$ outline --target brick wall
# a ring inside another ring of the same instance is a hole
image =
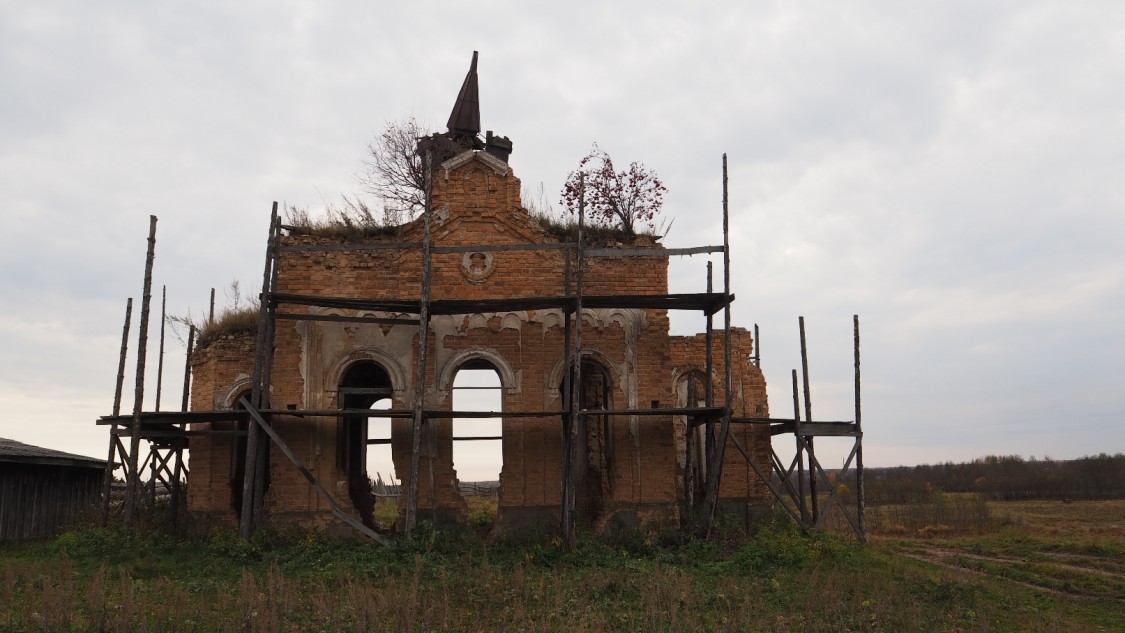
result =
[[[230,409],[238,395],[249,388],[254,361],[256,333],[246,331],[219,335],[212,340],[203,342],[195,349],[191,360],[192,382],[190,406],[194,411]],[[189,510],[229,523],[238,522],[232,506],[231,476],[233,471],[231,461],[236,449],[236,435],[199,435],[191,438],[189,446],[190,464],[190,482],[187,501]],[[214,423],[216,430],[235,431],[235,423]]]
[[[501,375],[504,408],[509,411],[561,411],[566,359],[561,309],[433,317],[427,342],[426,408],[451,408],[451,387],[457,368],[468,362],[489,362]],[[373,361],[386,370],[392,384],[394,409],[409,409],[414,401],[419,327],[412,324],[383,325],[283,320],[277,322],[271,399],[275,408],[338,409],[338,386],[345,370],[356,361]],[[585,312],[582,327],[583,356],[601,365],[609,379],[609,405],[614,408],[644,408],[677,404],[677,376],[701,364],[702,337],[668,337],[668,315],[664,310],[604,309]],[[674,522],[682,496],[681,448],[683,425],[669,416],[616,416],[605,424],[613,450],[601,472],[601,498],[596,517],[585,517],[589,525],[599,530],[621,515],[626,523],[651,517]],[[432,239],[435,246],[550,243],[554,241],[520,206],[520,183],[513,173],[490,160],[451,160],[434,174]],[[283,253],[280,260],[277,292],[332,297],[415,299],[421,295],[421,250],[350,250]],[[561,501],[562,425],[559,417],[503,420],[500,526],[557,523]],[[432,299],[469,299],[562,296],[566,255],[564,250],[437,254],[432,257]],[[450,419],[429,420],[423,433],[419,473],[419,512],[453,520],[463,519],[466,507],[457,489]],[[337,418],[281,418],[273,423],[292,450],[344,508],[351,508],[345,474],[336,461]],[[584,281],[585,294],[661,294],[667,292],[667,259],[662,257],[587,259]],[[252,365],[253,341],[221,340],[195,354],[193,408],[213,408]],[[328,507],[274,448],[266,510],[273,518],[326,523]],[[213,439],[192,443],[192,509],[217,512],[231,503],[222,478],[229,469],[229,444]],[[760,372],[742,361],[735,368],[736,411],[765,409],[765,391]],[[396,419],[390,426],[396,476],[408,485],[411,437],[410,419]],[[724,498],[758,498],[760,492],[736,461],[729,458],[722,488]],[[318,236],[283,236],[282,245],[348,245],[358,241]],[[404,227],[395,240],[420,243],[424,230],[420,219]],[[737,359],[745,359],[751,340],[741,329],[733,333]],[[740,437],[760,454],[769,439],[739,428]],[[343,310],[284,306],[283,311],[354,314]]]
[[[744,328],[732,327],[730,332],[731,338],[732,410],[734,417],[769,417],[765,380],[761,371],[749,360],[753,350],[752,334]],[[758,478],[731,440],[725,449],[719,495],[720,499],[730,501],[743,500],[754,506],[767,506],[772,504],[768,487]],[[690,373],[705,374],[707,346],[705,333],[692,336],[671,336],[672,362],[681,400],[683,396],[683,383]],[[740,441],[764,472],[770,472],[770,438],[768,428],[760,425],[734,424],[731,428],[731,436]],[[725,341],[722,331],[714,333],[712,338],[713,388],[712,397],[715,406],[722,406],[725,395]],[[682,473],[686,444],[686,420],[681,418],[676,421],[675,433],[678,459],[677,469]],[[718,437],[720,424],[716,422],[713,433]],[[696,397],[705,398],[705,390],[700,389]],[[699,435],[699,443],[706,442],[705,436]]]

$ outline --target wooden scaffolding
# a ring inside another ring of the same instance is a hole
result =
[[[409,535],[418,522],[419,455],[423,428],[433,418],[559,418],[563,437],[561,531],[570,545],[576,540],[576,508],[578,415],[686,416],[690,443],[693,429],[704,425],[706,471],[703,500],[691,498],[694,482],[684,482],[688,500],[706,533],[716,513],[723,465],[728,444],[738,451],[779,502],[804,530],[820,530],[824,515],[818,506],[818,483],[828,477],[814,455],[814,436],[844,436],[854,438],[858,517],[853,518],[837,494],[837,485],[829,486],[827,500],[840,506],[859,539],[864,540],[862,452],[860,430],[858,316],[855,320],[856,418],[853,422],[813,422],[802,323],[802,354],[805,383],[805,418],[796,408],[792,419],[733,417],[730,265],[727,157],[723,155],[723,244],[690,248],[587,248],[584,243],[585,207],[578,205],[577,238],[573,242],[505,245],[433,246],[431,237],[430,158],[428,153],[422,242],[394,242],[341,245],[281,245],[282,232],[300,229],[280,223],[276,201],[272,207],[263,274],[256,351],[249,398],[240,399],[241,408],[223,411],[187,411],[189,372],[185,372],[184,400],[181,412],[142,411],[144,361],[156,220],[151,221],[139,342],[136,396],[132,415],[121,416],[119,406],[131,306],[127,312],[114,413],[98,421],[111,427],[103,515],[108,518],[111,475],[117,459],[124,466],[128,492],[122,507],[124,525],[131,524],[145,466],[138,463],[141,439],[150,443],[151,486],[163,480],[173,492],[173,513],[183,498],[183,451],[192,435],[246,434],[246,456],[239,533],[247,538],[261,522],[269,445],[274,444],[326,502],[337,518],[374,540],[385,543],[385,537],[371,530],[339,505],[272,427],[273,416],[385,418],[411,419],[411,459],[402,528]],[[564,376],[562,410],[478,412],[426,409],[427,340],[432,316],[502,311],[542,310],[552,307],[564,312],[564,347],[570,370]],[[276,322],[280,320],[330,321],[363,324],[411,323],[420,329],[412,407],[373,411],[369,409],[304,410],[272,408],[269,402]],[[580,409],[583,310],[596,308],[628,308],[699,311],[706,317],[706,398],[703,406],[636,408],[588,411]],[[383,299],[282,294],[277,292],[278,261],[283,253],[336,250],[421,250],[421,296]],[[564,277],[557,296],[470,300],[434,298],[431,293],[431,256],[438,253],[561,250],[565,253]],[[591,295],[584,292],[584,270],[587,260],[602,257],[668,257],[715,253],[723,253],[722,291],[714,292],[709,261],[706,292],[689,294],[629,295]],[[732,424],[768,425],[770,435],[794,434],[798,453],[786,468],[771,447],[772,464],[758,464],[730,429]],[[724,375],[720,403],[714,402],[714,315],[722,310]],[[407,319],[340,315],[319,315],[278,309],[284,306],[310,306],[414,315]],[[213,422],[245,422],[246,431],[215,429]],[[688,446],[685,478],[692,477],[692,451]],[[811,513],[805,497],[806,463],[811,494]],[[188,347],[189,360],[195,330],[190,331]],[[794,370],[794,402],[797,407],[796,374]],[[791,480],[795,469],[799,479],[795,486]]]

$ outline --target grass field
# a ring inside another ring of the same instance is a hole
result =
[[[475,530],[447,531],[422,528],[413,540],[398,539],[390,548],[305,534],[261,534],[248,543],[223,530],[195,536],[82,528],[50,541],[0,545],[0,631],[491,631],[1125,631],[1125,501],[988,503],[986,519],[968,527],[924,526],[911,530],[887,521],[888,533],[875,533],[866,548],[834,536],[804,537],[780,521],[749,537],[721,524],[709,540],[692,539],[672,531],[637,532],[611,542],[585,538],[573,553],[551,539],[520,545],[488,543]],[[887,509],[907,519],[910,508]]]
[[[1070,503],[1055,501],[1027,501],[1023,502],[995,502],[987,504],[995,520],[993,529],[971,535],[950,535],[941,539],[891,539],[883,541],[883,545],[895,553],[976,577],[1007,581],[1012,584],[1031,588],[1045,594],[1081,602],[1106,600],[1118,602],[1117,609],[1125,608],[1125,542],[1125,501],[1081,501]]]

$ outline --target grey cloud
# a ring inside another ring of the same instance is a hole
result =
[[[55,447],[93,455],[104,453],[105,433],[85,422],[109,407],[124,298],[139,296],[148,213],[159,215],[156,283],[169,285],[170,312],[205,311],[208,290],[237,278],[252,288],[259,273],[271,200],[315,209],[359,188],[353,177],[368,141],[384,122],[410,115],[442,125],[473,49],[481,51],[482,123],[515,141],[512,165],[528,190],[539,185],[553,202],[567,173],[596,140],[620,161],[639,160],[662,174],[675,224],[666,244],[681,246],[721,242],[720,155],[730,153],[735,324],[761,323],[774,414],[787,416],[789,368],[796,366],[796,315],[808,317],[818,413],[850,417],[851,313],[863,317],[869,463],[971,458],[988,451],[1077,456],[1125,439],[1110,422],[1121,408],[1123,286],[1121,194],[1124,65],[1119,51],[1125,13],[1117,3],[864,3],[821,5],[720,3],[692,8],[662,3],[535,7],[498,2],[459,8],[348,3],[178,6],[76,2],[54,7],[25,4],[0,10],[0,188],[5,194],[0,250],[0,399],[31,417],[34,400],[67,384],[72,417],[83,417],[85,451],[68,444]],[[702,280],[703,259],[673,263],[673,286],[692,291]],[[1102,432],[1103,443],[1091,446],[1076,429]],[[44,429],[76,423],[35,418]]]

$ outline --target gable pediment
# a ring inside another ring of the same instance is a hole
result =
[[[497,174],[501,176],[507,176],[509,171],[509,165],[501,160],[484,151],[476,150],[470,150],[464,152],[445,161],[441,165],[444,172],[444,177],[448,179],[451,173],[461,167],[475,161],[480,163],[494,171]]]
[[[506,162],[483,151],[461,151],[461,153],[443,162],[432,178],[432,211],[430,227],[433,244],[444,246],[507,246],[525,244],[547,244],[557,242],[522,205],[520,181]],[[424,232],[422,218],[418,217],[405,227],[401,237],[406,241],[420,241]]]
[[[542,244],[552,241],[538,224],[529,218],[525,210],[517,208],[500,213],[490,213],[486,215],[470,214],[441,214],[432,227],[434,244],[454,245],[470,243],[499,245],[512,244]]]

